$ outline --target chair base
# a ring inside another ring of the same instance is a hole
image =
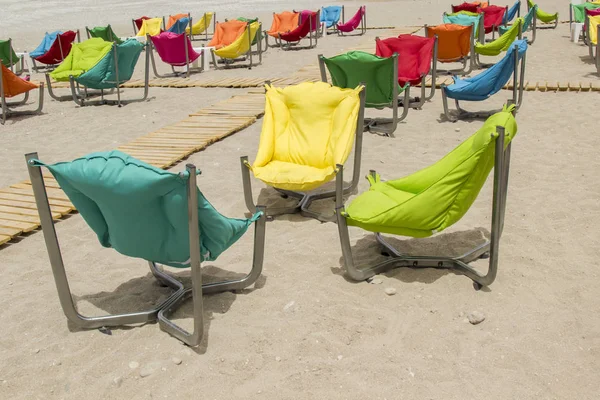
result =
[[[29,97],[29,92],[26,92],[23,100],[12,102],[7,102],[5,98],[3,92],[0,101],[0,106],[2,111],[0,119],[0,124],[4,125],[8,117],[16,116],[33,115],[38,115],[42,113],[42,111],[44,100],[44,84],[40,83],[38,90],[39,91],[38,104],[37,108],[33,110],[14,110],[9,107],[21,106],[25,104]]]

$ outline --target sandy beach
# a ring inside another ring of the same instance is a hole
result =
[[[0,338],[0,399],[167,399],[597,399],[600,395],[600,300],[595,291],[600,279],[594,260],[599,257],[600,140],[588,111],[598,98],[598,92],[527,92],[517,118],[519,132],[513,143],[507,211],[497,279],[490,287],[477,292],[468,277],[445,270],[400,268],[381,275],[381,285],[345,279],[336,225],[294,215],[278,217],[268,224],[263,275],[255,286],[243,291],[205,296],[205,335],[201,345],[191,349],[159,329],[158,324],[110,329],[110,335],[96,330],[80,330],[69,324],[60,306],[41,230],[0,247],[0,316],[3,322]],[[95,151],[111,150],[138,137],[186,118],[189,114],[249,89],[197,88],[152,88],[149,101],[121,107],[82,107],[45,98],[44,115],[10,119],[0,129],[0,188],[28,178],[23,155],[36,150],[47,163],[68,160]],[[216,10],[217,19],[257,15],[268,29],[273,11],[321,7],[323,2],[226,1],[222,2],[180,2],[176,9],[160,1],[101,2],[87,1],[76,3],[0,0],[0,8],[7,10],[0,25],[0,38],[12,37],[18,50],[33,49],[46,31],[111,23],[118,34],[131,34],[131,17]],[[103,248],[78,213],[55,223],[74,298],[83,314],[97,315],[149,308],[169,294],[155,282],[145,263]],[[444,122],[439,90],[435,97],[400,123],[393,139],[364,133],[361,173],[375,168],[385,179],[402,177],[437,161],[483,125],[483,121]],[[214,206],[227,217],[243,217],[245,212],[239,156],[256,156],[262,121],[258,122],[190,157],[170,170],[181,171],[189,161],[203,170],[197,184]],[[526,81],[533,82],[596,82],[599,78],[583,44],[570,43],[568,23],[551,30],[541,30],[527,53]],[[391,241],[407,254],[457,255],[477,243],[490,231],[492,182],[490,177],[468,214],[450,229],[428,239],[395,238]],[[365,36],[343,38],[332,35],[321,39],[316,49],[288,52],[269,48],[261,65],[250,70],[206,71],[191,79],[222,76],[284,77],[317,62],[317,54],[332,55],[374,42],[376,36],[386,37],[388,30],[369,30]],[[441,13],[450,9],[450,1],[368,1],[368,26],[403,26],[441,23]],[[207,282],[250,269],[253,234],[247,234],[216,261],[202,264]],[[372,234],[351,227],[351,242],[359,264],[374,264],[382,258]],[[253,179],[254,196],[273,206],[285,203],[273,190]],[[486,103],[465,105],[466,109],[491,109],[502,105],[511,93],[503,90]],[[568,19],[568,3],[548,0],[539,5]],[[183,306],[178,322],[191,326],[191,304]],[[485,316],[484,322],[472,326],[466,316],[476,310]],[[166,269],[189,285],[189,270]],[[316,202],[315,208],[333,210],[333,200]],[[363,178],[351,199],[369,188]],[[386,116],[390,112],[367,109],[366,116]],[[345,2],[347,17],[361,4]],[[23,16],[31,16],[27,25],[17,23]],[[386,295],[385,288],[396,288],[396,295]],[[485,259],[474,264],[485,269]]]

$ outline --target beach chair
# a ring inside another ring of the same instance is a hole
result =
[[[536,15],[537,5],[530,9],[522,20],[521,33],[531,32],[531,39],[527,38],[528,44],[531,45],[535,42],[536,36],[537,24],[537,20],[535,16]],[[499,34],[503,35],[513,27],[509,26],[500,26],[498,30]]]
[[[193,49],[191,41],[187,33],[177,34],[170,32],[163,32],[155,36],[148,36],[147,41],[152,44],[151,56],[150,57],[153,71],[155,76],[160,78],[171,77],[177,77],[183,75],[187,78],[191,73],[202,72],[204,67],[204,51],[197,52]],[[163,62],[171,66],[172,74],[159,74],[157,69],[154,54],[155,50]],[[200,66],[196,67],[191,64],[201,57]],[[185,71],[177,71],[174,67],[185,67]]]
[[[492,33],[492,41],[495,37],[495,33],[502,24],[504,17],[508,10],[508,7],[503,7],[491,5],[487,7],[481,8],[481,12],[484,16],[483,18],[485,34]]]
[[[538,28],[545,29],[554,29],[557,27],[559,20],[559,13],[557,12],[553,14],[548,13],[541,10],[538,5],[536,12],[536,18],[545,24],[553,24],[552,26],[548,26],[542,27],[538,26]],[[532,9],[536,4],[531,0],[527,0],[528,10]]]
[[[44,83],[37,84],[33,83],[18,76],[3,64],[0,63],[0,98],[2,113],[0,121],[3,126],[8,116],[14,116],[40,114],[43,108],[44,90]],[[26,104],[29,98],[29,92],[35,89],[39,89],[38,107],[34,110],[15,110],[15,108]],[[10,102],[6,100],[20,95],[24,93],[24,98],[21,100]]]
[[[600,74],[600,56],[599,52],[600,36],[600,29],[598,29],[598,25],[600,25],[600,14],[598,15],[587,15],[585,21],[585,29],[587,37],[586,43],[588,47],[589,56],[593,59],[598,73]]]
[[[488,64],[481,62],[480,55],[489,56],[497,56],[503,52],[506,52],[514,41],[522,38],[522,28],[524,19],[519,17],[512,26],[502,33],[500,37],[489,43],[485,43],[475,42],[475,62],[479,68],[488,68],[496,64]]]
[[[421,108],[424,103],[432,98],[435,92],[436,83],[437,57],[437,37],[430,38],[407,34],[394,38],[380,39],[376,37],[376,55],[382,57],[389,57],[396,53],[401,55],[398,59],[398,83],[402,87],[409,83],[412,86],[421,85],[420,96],[410,100],[410,106],[414,108]],[[431,88],[428,95],[426,93],[426,87],[427,77],[431,74],[432,77],[430,82]],[[372,87],[368,83],[366,87]],[[367,100],[369,95],[367,92]]]
[[[333,28],[334,32],[331,33],[337,32],[337,25],[342,17],[344,13],[344,5],[340,6],[334,6],[322,7],[320,15],[320,21],[322,25],[323,35],[325,31]]]
[[[59,67],[52,72],[46,75],[48,90],[52,98],[58,101],[72,100],[80,106],[105,104],[122,106],[127,104],[147,100],[149,88],[149,43],[143,44],[134,39],[129,39],[119,44],[115,42],[106,42],[99,38],[92,38],[74,45],[71,52]],[[127,99],[121,99],[121,91],[119,87],[131,79],[136,65],[141,53],[146,48],[143,95],[139,98]],[[71,96],[56,96],[52,90],[50,78],[59,82],[70,81]],[[116,90],[117,99],[106,99],[105,95],[113,94]],[[101,99],[92,101],[91,97],[101,96]]]
[[[209,40],[209,35],[213,36],[216,29],[216,13],[212,12],[208,12],[203,14],[201,18],[196,22],[192,24],[191,31],[188,26],[185,33],[188,33],[193,41],[200,40]],[[212,20],[213,30],[210,34],[209,29]],[[204,34],[203,37],[197,36]]]
[[[249,164],[247,156],[241,157],[242,178],[246,205],[253,214],[256,209],[253,198],[250,177],[250,170],[255,177],[276,190],[283,196],[299,200],[295,206],[284,208],[267,208],[266,213],[270,216],[299,212],[303,215],[325,221],[332,220],[325,215],[309,210],[310,205],[314,200],[335,197],[335,191],[322,187],[334,178],[337,171],[335,166],[344,163],[350,154],[354,142],[354,155],[353,178],[350,184],[343,189],[344,194],[351,193],[358,184],[362,146],[363,120],[365,100],[365,91],[363,85],[353,89],[343,89],[321,82],[305,82],[279,89],[267,83],[265,109],[258,151],[254,164]]]
[[[1,63],[12,71],[16,75],[20,75],[24,71],[25,67],[25,61],[23,57],[18,55],[14,50],[12,43],[12,39],[10,38],[7,40],[0,40],[0,57]]]
[[[355,36],[364,35],[367,29],[366,20],[366,6],[364,5],[359,8],[357,12],[351,19],[346,22],[342,18],[342,22],[337,24],[337,31],[340,36]],[[358,33],[355,33],[351,35],[348,34],[357,30],[359,29]]]
[[[458,5],[451,5],[452,14],[453,13],[457,13],[463,11],[465,11],[473,13],[480,13],[480,10],[482,6],[480,2],[474,3],[468,3],[464,2]]]
[[[261,42],[260,47],[260,52],[262,53],[266,52],[268,48],[267,37],[266,31],[263,31],[261,22],[260,28],[260,32],[257,32],[250,46],[256,46],[257,50],[252,50],[252,54],[259,55],[258,44],[259,40],[265,39],[264,46]],[[245,22],[248,24],[259,23],[258,17],[253,18],[239,17],[236,19],[239,21]]]
[[[156,36],[163,32],[163,22],[164,22],[162,18],[150,18],[143,20],[140,28],[136,35],[138,37]]]
[[[370,183],[370,189],[356,197],[348,206],[344,206],[342,189],[343,181],[343,166],[338,166],[339,171],[336,177],[336,208],[337,222],[346,276],[355,281],[361,281],[396,267],[449,268],[461,273],[473,280],[476,289],[491,285],[496,278],[498,266],[500,238],[503,232],[510,162],[511,144],[517,132],[517,125],[512,111],[514,106],[508,106],[498,113],[490,117],[478,131],[433,165],[399,179],[385,181],[372,169],[367,177]],[[405,254],[391,244],[383,234],[422,238],[428,237],[443,231],[458,222],[468,211],[478,196],[493,167],[493,180],[492,209],[490,240],[486,241],[460,256],[418,256]],[[354,226],[373,233],[384,254],[390,258],[375,265],[359,266],[355,262],[349,236],[348,226]],[[477,270],[471,262],[488,257],[488,270],[484,273]]]
[[[466,26],[474,25],[474,37],[476,37],[479,42],[483,43],[485,39],[485,32],[483,28],[483,13],[474,13],[467,11],[460,11],[455,13],[449,14],[443,13],[443,24],[452,24]]]
[[[327,69],[331,77],[332,84],[337,87],[351,89],[363,84],[370,89],[366,92],[365,107],[379,109],[392,108],[392,118],[363,118],[363,122],[369,131],[388,136],[393,136],[399,122],[405,119],[408,113],[410,105],[410,83],[405,82],[401,87],[398,82],[398,70],[399,58],[397,52],[389,57],[382,57],[360,51],[351,51],[347,53],[328,58],[319,55],[319,64],[322,82],[327,83]],[[398,116],[398,110],[402,106],[402,115]]]
[[[152,18],[148,17],[149,16],[143,16],[141,17],[136,19],[132,19],[133,32],[135,36],[136,35],[142,27],[144,21]]]
[[[236,67],[249,68],[262,63],[262,38],[261,23],[257,22],[249,23],[237,20],[231,20],[221,23],[217,23],[215,34],[207,46],[212,46],[211,53],[212,59],[215,69],[219,69],[219,60],[227,68]],[[254,63],[253,54],[258,54],[258,63]],[[257,51],[252,50],[252,42],[256,43]],[[240,61],[248,61],[248,63],[240,64],[233,64]]]
[[[507,11],[504,15],[502,22],[502,25],[506,26],[509,23],[516,17],[520,17],[521,0],[516,0],[514,4]]]
[[[198,188],[196,182],[197,168],[189,163],[184,171],[176,173],[159,169],[118,151],[91,154],[73,161],[48,164],[39,161],[37,153],[26,154],[26,160],[43,233],[62,309],[68,320],[79,328],[89,329],[147,323],[158,319],[160,328],[190,346],[197,346],[203,338],[203,294],[244,289],[254,283],[261,274],[264,254],[265,220],[261,206],[250,219],[235,219],[224,217],[211,205]],[[70,290],[41,169],[47,168],[104,247],[111,248],[123,255],[148,262],[151,272],[160,284],[173,290],[171,295],[149,310],[110,315],[88,317],[80,314]],[[215,260],[241,237],[254,224],[254,249],[251,272],[243,278],[203,284],[200,262]],[[193,304],[193,332],[189,333],[169,318],[190,296]],[[191,288],[185,289],[183,283],[162,269],[159,264],[179,269],[191,268]]]
[[[166,32],[170,32],[178,34],[182,34],[189,31],[192,24],[192,19],[189,13],[185,14],[177,14],[173,16],[169,15],[169,18],[167,24],[163,20],[163,24],[166,28]]]
[[[88,39],[93,38],[100,38],[105,41],[112,42],[119,44],[123,42],[120,38],[112,29],[110,24],[105,27],[101,26],[92,28],[85,27],[87,36]]]
[[[67,31],[65,32],[57,31],[45,34],[44,38],[38,47],[29,53],[33,63],[32,68],[34,71],[38,72],[42,70],[51,70],[61,63],[69,53],[75,39],[79,42],[79,30],[75,31]],[[36,62],[44,64],[46,65],[44,67],[36,65]]]
[[[460,107],[459,101],[482,101],[486,100],[506,86],[512,75],[512,97],[511,101],[515,106],[515,113],[522,104],[524,85],[525,63],[526,52],[528,45],[525,39],[514,41],[504,57],[494,65],[488,69],[473,77],[462,79],[454,76],[454,83],[448,86],[444,85],[441,86],[444,115],[450,121],[455,122],[459,119],[478,118],[486,118],[496,112],[468,112]],[[459,115],[455,118],[451,117],[448,108],[448,98],[454,99]]]
[[[317,47],[320,28],[319,29],[320,21],[320,10],[313,12],[309,10],[305,10],[300,13],[299,24],[295,29],[285,33],[279,33],[279,45],[282,50],[290,50],[293,48],[294,50],[307,49]],[[307,38],[309,41],[309,45],[305,46],[299,46],[300,41]],[[284,42],[287,44],[284,46]]]
[[[266,35],[275,38],[275,44],[267,46],[274,47],[280,47],[279,35],[285,33],[295,30],[298,26],[299,22],[300,13],[294,12],[285,11],[279,14],[273,13],[273,20],[272,25]]]
[[[429,26],[425,25],[425,36],[431,38],[437,37],[438,44],[437,49],[437,61],[443,63],[452,63],[459,62],[463,64],[463,68],[451,70],[440,70],[438,66],[436,73],[437,75],[444,74],[455,74],[466,75],[470,73],[474,66],[474,34],[475,32],[474,25],[468,26],[463,26],[455,24],[444,24],[436,26]]]

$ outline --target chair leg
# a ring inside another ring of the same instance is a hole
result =
[[[266,222],[266,215],[262,206],[257,206],[258,211],[263,213],[255,223],[253,260],[251,271],[244,277],[239,279],[206,284],[202,285],[202,279],[199,256],[199,244],[196,246],[198,251],[198,258],[197,265],[192,265],[192,288],[188,289],[159,312],[158,317],[160,328],[190,346],[197,346],[202,340],[204,328],[203,301],[203,294],[216,293],[226,291],[241,290],[255,283],[262,273],[264,255]],[[168,318],[191,296],[193,299],[194,332],[190,334]]]

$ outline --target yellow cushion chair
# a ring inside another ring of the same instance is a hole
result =
[[[246,26],[241,32],[234,41],[227,45],[220,47],[214,42],[215,48],[211,49],[212,58],[215,69],[219,69],[216,56],[220,57],[223,61],[226,67],[230,67],[233,62],[242,60],[250,62],[247,64],[236,64],[235,67],[247,67],[251,70],[251,67],[262,63],[262,33],[261,28],[262,26],[260,22],[254,22],[249,24],[245,22]],[[252,44],[256,35],[259,35],[256,45],[256,51],[253,51]],[[252,54],[257,54],[259,58],[258,63],[253,62]],[[244,22],[234,20],[227,23],[239,23],[244,24]],[[214,40],[217,34],[215,34]]]
[[[193,35],[198,35],[205,34],[205,40],[208,40],[209,30],[212,20],[213,24],[213,33],[209,33],[214,35],[215,19],[216,16],[214,12],[205,12],[199,20],[192,25],[191,34],[192,40],[195,40]],[[190,34],[190,29],[186,27],[186,33]]]
[[[333,179],[337,172],[337,166],[345,163],[356,140],[353,177],[352,182],[343,191],[347,194],[356,188],[360,172],[365,96],[364,86],[360,85],[354,89],[343,89],[321,82],[305,82],[300,84],[278,89],[267,83],[265,111],[258,152],[254,163],[250,165],[247,156],[241,157],[246,205],[250,211],[257,209],[253,201],[249,170],[253,172],[254,176],[286,197],[299,199],[297,205],[276,210],[268,209],[266,214],[272,216],[289,213],[300,212],[304,215],[328,222],[334,218],[308,210],[310,203],[315,200],[335,196],[335,190],[324,190],[312,192]]]
[[[593,16],[587,15],[585,17],[585,31],[588,36],[587,37],[586,43],[588,46],[589,55],[593,60],[599,74],[600,72],[600,52],[598,51],[600,46],[599,34],[600,30],[597,28],[600,24],[600,15]]]
[[[147,35],[151,36],[155,36],[160,34],[162,30],[162,26],[163,22],[162,18],[150,18],[152,19],[143,20],[142,25],[136,36],[140,36],[143,37]]]

